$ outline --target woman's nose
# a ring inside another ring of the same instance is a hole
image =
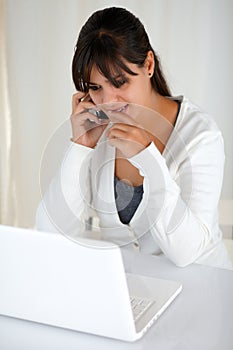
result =
[[[121,101],[120,94],[120,90],[112,86],[107,89],[103,91],[102,102],[103,103],[110,103],[117,102]]]

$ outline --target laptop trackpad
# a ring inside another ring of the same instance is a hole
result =
[[[136,323],[137,331],[141,331],[151,318],[153,320],[157,319],[168,306],[180,292],[183,286],[178,282],[169,280],[159,279],[152,277],[127,273],[126,275],[129,292],[130,296],[137,297],[148,300],[151,300],[153,303],[151,308],[149,308],[145,316]]]

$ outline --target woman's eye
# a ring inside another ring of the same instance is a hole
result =
[[[126,79],[121,79],[123,80],[117,80],[115,83],[115,85],[118,89],[119,88],[125,84],[127,82]]]
[[[96,91],[100,89],[100,86],[98,85],[89,85],[89,90]]]

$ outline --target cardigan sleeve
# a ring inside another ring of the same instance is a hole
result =
[[[90,175],[89,177],[91,157],[93,149],[71,142],[67,150],[61,166],[58,172],[51,182],[37,209],[36,216],[36,229],[51,232],[58,232],[69,235],[77,235],[85,229],[85,220],[89,217],[87,204],[91,202],[91,198]]]
[[[220,231],[216,228],[218,225],[217,208],[222,186],[224,162],[225,158],[223,140],[220,132],[215,130],[206,130],[184,145],[180,144],[178,154],[169,156],[174,157],[173,162],[176,168],[172,175],[168,167],[164,158],[152,142],[145,150],[128,160],[139,169],[141,175],[144,176],[144,187],[145,195],[142,201],[143,210],[137,219],[132,221],[131,226],[137,236],[141,235],[147,231],[150,231],[153,238],[165,255],[178,266],[185,266],[197,260],[204,253],[212,248],[216,242],[213,232]],[[147,224],[142,227],[142,222]],[[143,214],[143,220],[139,219]]]

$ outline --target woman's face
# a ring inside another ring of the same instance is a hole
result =
[[[127,66],[134,72],[138,75],[131,75],[127,73],[124,74],[126,79],[122,81],[122,77],[119,77],[119,86],[121,87],[116,87],[109,82],[106,77],[99,72],[96,66],[94,66],[91,72],[90,78],[90,82],[89,93],[92,100],[96,105],[103,104],[109,104],[113,106],[117,102],[118,104],[131,103],[140,105],[151,108],[152,106],[152,97],[155,93],[152,87],[149,74],[151,69],[145,65],[146,66],[140,68],[136,65],[128,62]]]

